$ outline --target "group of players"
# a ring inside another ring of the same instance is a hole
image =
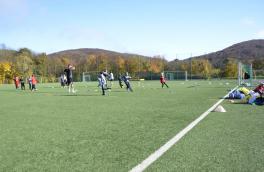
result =
[[[15,76],[13,80],[14,80],[15,87],[17,90],[20,86],[21,90],[25,90],[25,82],[23,78],[24,77],[21,77]],[[27,78],[27,79],[29,86],[29,90],[34,91],[38,90],[36,88],[37,80],[35,76],[33,75]]]
[[[98,76],[98,87],[100,87],[102,91],[102,95],[106,95],[106,90],[111,90],[112,88],[112,82],[115,80],[114,75],[112,72],[108,73],[107,71],[102,71]],[[62,75],[61,74],[60,81],[62,87],[68,86],[68,92],[71,93],[76,93],[76,91],[73,85],[73,72],[76,68],[70,64],[69,64]],[[119,74],[118,79],[120,88],[123,88],[125,83],[126,89],[129,92],[134,92],[130,83],[131,75],[130,77],[127,71],[124,75]],[[35,76],[33,75],[27,78],[28,81],[30,91],[35,91],[36,89],[37,80]],[[23,78],[24,77],[15,77],[14,80],[15,85],[16,89],[18,89],[20,84],[22,90],[25,90],[25,82]],[[161,73],[160,80],[160,82],[163,89],[164,85],[168,88],[169,88],[167,84],[163,73]]]
[[[114,76],[112,72],[108,73],[107,71],[102,71],[98,76],[98,87],[100,87],[102,91],[102,95],[104,95],[106,94],[106,90],[111,90],[112,86],[112,81],[114,81]],[[64,74],[61,77],[61,86],[63,86],[67,85],[69,90],[68,89],[69,93],[76,93],[76,91],[73,86],[73,70],[75,70],[75,67],[70,64],[69,64],[67,68],[64,70]],[[127,71],[125,75],[123,75],[119,74],[118,81],[119,81],[119,85],[122,89],[124,87],[123,82],[126,86],[126,90],[129,92],[133,92],[133,90],[130,83],[131,75],[130,77]],[[163,73],[161,73],[160,80],[161,83],[163,88],[165,84],[167,88],[169,88],[167,84]]]
[[[102,71],[98,76],[98,87],[100,87],[102,91],[102,95],[104,95],[106,94],[106,90],[111,90],[112,86],[112,81],[114,81],[114,76],[112,72],[108,73],[107,71]],[[73,72],[75,69],[75,67],[70,64],[69,64],[67,68],[64,70],[64,74],[62,74],[60,80],[62,88],[63,87],[66,85],[68,88],[69,93],[76,93],[76,91],[73,86]],[[133,92],[130,82],[131,77],[130,77],[127,72],[126,75],[120,75],[118,79],[119,80],[119,84],[122,89],[123,86],[123,82],[125,83],[127,91]]]
[[[244,87],[240,87],[235,90],[229,94],[228,98],[229,98],[231,103],[244,103],[253,105],[255,104],[259,105],[263,105],[264,103],[264,97],[263,99],[264,91],[264,82],[261,82],[257,87],[252,90],[247,89],[249,88]],[[234,99],[241,99],[238,101],[234,101]]]

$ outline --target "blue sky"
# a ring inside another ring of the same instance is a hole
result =
[[[162,0],[51,0],[0,0],[0,44],[3,43],[8,47],[15,49],[26,47],[31,49],[36,52],[45,52],[50,53],[66,49],[85,48],[99,48],[128,53],[135,53],[152,56],[157,55],[161,55],[170,60],[177,58],[182,59],[187,57],[211,52],[223,49],[235,43],[252,39],[264,39],[264,0]]]

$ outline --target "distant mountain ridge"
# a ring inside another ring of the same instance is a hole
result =
[[[192,59],[207,59],[215,66],[221,66],[226,59],[231,58],[241,61],[245,62],[249,62],[253,60],[262,59],[264,59],[264,39],[257,39],[255,40],[251,40],[238,43],[219,51],[214,52],[204,55],[194,57],[185,59],[181,61],[184,61]],[[102,55],[107,56],[111,58],[121,56],[126,58],[133,57],[138,56],[136,57],[150,58],[152,57],[147,56],[129,53],[123,53],[107,50],[95,48],[82,48],[78,49],[73,49],[61,51],[47,55],[51,58],[62,57],[66,57],[72,59],[81,59],[86,57],[90,55],[94,55],[98,56]]]
[[[263,59],[264,61],[264,39],[258,39],[256,40],[251,40],[238,43],[219,51],[200,56],[192,57],[192,59],[208,59],[214,66],[218,66],[222,64],[223,62],[229,58],[231,58],[235,59],[239,61],[246,62],[250,62],[254,60],[258,60]],[[185,60],[191,60],[189,59],[191,58],[187,59]]]
[[[62,56],[73,59],[77,59],[84,58],[90,55],[102,55],[110,57],[110,58],[115,57],[121,56],[126,58],[134,56],[149,58],[148,56],[139,55],[137,54],[123,53],[107,50],[95,48],[82,48],[78,49],[74,49],[66,50],[54,53],[48,55],[48,57],[53,58],[60,57],[64,57]]]

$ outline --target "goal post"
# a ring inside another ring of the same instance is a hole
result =
[[[100,74],[96,71],[91,71],[89,72],[83,72],[82,75],[82,82],[97,81],[98,77],[98,74]]]
[[[186,71],[164,71],[163,73],[167,80],[183,80],[187,81],[188,79],[188,72]]]
[[[252,64],[244,64],[240,62],[238,64],[238,85],[241,85],[252,86],[253,74]]]

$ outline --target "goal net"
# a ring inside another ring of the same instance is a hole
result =
[[[164,71],[164,76],[165,76],[167,80],[183,80],[187,81],[188,79],[188,75],[187,71]]]
[[[252,83],[253,79],[253,75],[252,64],[244,64],[240,62],[239,61],[238,68],[238,85],[252,86],[253,82]]]
[[[100,74],[96,71],[91,71],[89,72],[83,72],[82,75],[82,82],[97,81],[98,79],[98,74]]]

